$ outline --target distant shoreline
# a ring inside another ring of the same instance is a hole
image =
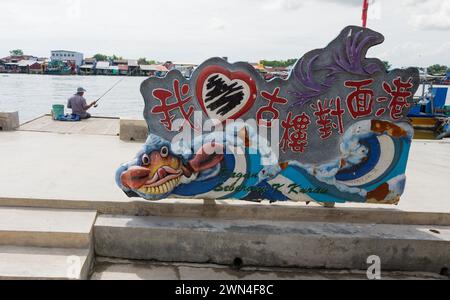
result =
[[[78,76],[85,77],[131,77],[152,78],[160,78],[162,77],[153,76],[137,75],[107,74],[88,74],[90,75],[84,74],[52,74],[32,73],[11,72],[0,72],[0,75],[32,75],[47,76],[68,77]]]

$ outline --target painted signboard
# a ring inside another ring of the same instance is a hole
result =
[[[147,141],[135,159],[119,168],[116,175],[117,184],[128,196],[154,200],[167,198],[224,199],[321,202],[336,203],[351,202],[397,204],[404,190],[406,180],[405,173],[413,133],[413,129],[407,117],[419,84],[419,72],[415,68],[387,71],[380,59],[366,58],[367,50],[385,40],[381,34],[365,28],[349,26],[325,48],[309,52],[295,64],[288,79],[277,78],[266,82],[254,67],[246,63],[230,64],[221,58],[212,58],[198,67],[189,80],[178,71],[172,71],[164,78],[149,78],[140,86],[145,103],[144,116],[148,124],[150,134]]]

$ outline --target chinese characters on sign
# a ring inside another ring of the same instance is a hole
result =
[[[180,82],[177,80],[173,80],[173,92],[165,89],[156,89],[153,91],[153,95],[162,105],[156,106],[152,109],[152,114],[159,115],[157,114],[161,114],[165,117],[161,119],[160,123],[164,125],[167,130],[171,131],[175,117],[175,115],[170,114],[176,110],[180,111],[184,119],[190,126],[193,130],[195,128],[193,122],[191,118],[194,112],[194,106],[189,106],[186,112],[184,105],[192,101],[192,97],[187,96],[190,91],[190,87],[186,84],[180,87]],[[168,103],[169,100],[175,98],[172,103]]]
[[[393,120],[398,120],[402,118],[405,109],[410,107],[408,101],[413,95],[411,91],[413,86],[411,77],[405,82],[400,78],[395,78],[392,86],[387,82],[382,82],[382,87],[388,96],[381,96],[375,99],[375,91],[371,88],[375,80],[371,79],[359,81],[346,81],[344,85],[351,90],[345,98],[344,104],[340,97],[314,101],[310,106],[313,110],[313,122],[317,127],[317,133],[321,140],[329,139],[335,130],[339,135],[343,135],[345,131],[343,118],[346,111],[355,120],[370,117],[382,117],[387,111]],[[194,107],[190,103],[194,97],[188,96],[190,90],[189,85],[185,84],[181,88],[179,80],[173,80],[173,91],[162,89],[155,89],[152,94],[162,104],[153,108],[151,112],[156,117],[161,114],[161,122],[168,131],[172,131],[172,123],[176,116],[171,114],[174,111],[178,110],[191,129],[195,129],[193,118]],[[289,149],[295,153],[304,153],[308,144],[308,129],[312,122],[311,117],[305,113],[294,115],[290,111],[285,119],[280,123],[283,131],[280,147],[284,153]],[[212,90],[208,94],[207,103],[216,99],[209,107],[218,110],[220,114],[225,114],[238,105],[243,98],[242,88],[236,82],[230,86],[224,84],[224,80],[219,80],[217,75],[208,80],[208,88]],[[276,87],[272,93],[265,91],[260,92],[263,99],[269,103],[265,106],[261,106],[256,114],[257,124],[271,128],[273,120],[280,120],[280,112],[278,108],[288,104],[288,100],[280,96],[281,87]],[[388,106],[374,111],[374,106],[376,102],[381,103],[387,102]],[[265,118],[269,114],[271,118]],[[343,109],[346,104],[347,110]],[[214,83],[219,81],[219,85]]]

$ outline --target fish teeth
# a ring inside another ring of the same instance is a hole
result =
[[[160,192],[163,194],[165,194],[169,192],[169,188],[166,182],[165,184],[163,184],[160,188]]]
[[[181,178],[176,178],[172,180],[167,182],[160,186],[156,187],[145,187],[140,190],[142,192],[146,194],[153,195],[161,195],[166,194],[172,191],[177,187],[180,182]]]
[[[169,190],[173,190],[175,185],[174,182],[174,180],[170,181],[168,183],[168,188]]]

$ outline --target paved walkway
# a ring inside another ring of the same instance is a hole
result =
[[[15,131],[17,132],[0,132],[0,198],[64,199],[71,200],[131,202],[116,186],[114,180],[115,171],[121,163],[131,160],[140,149],[141,144],[123,142],[116,136],[100,135],[62,134],[43,132]],[[407,172],[408,180],[406,192],[398,207],[386,206],[378,206],[347,204],[338,206],[396,208],[402,210],[420,212],[450,212],[450,141],[443,142],[431,141],[413,141],[410,163]]]

